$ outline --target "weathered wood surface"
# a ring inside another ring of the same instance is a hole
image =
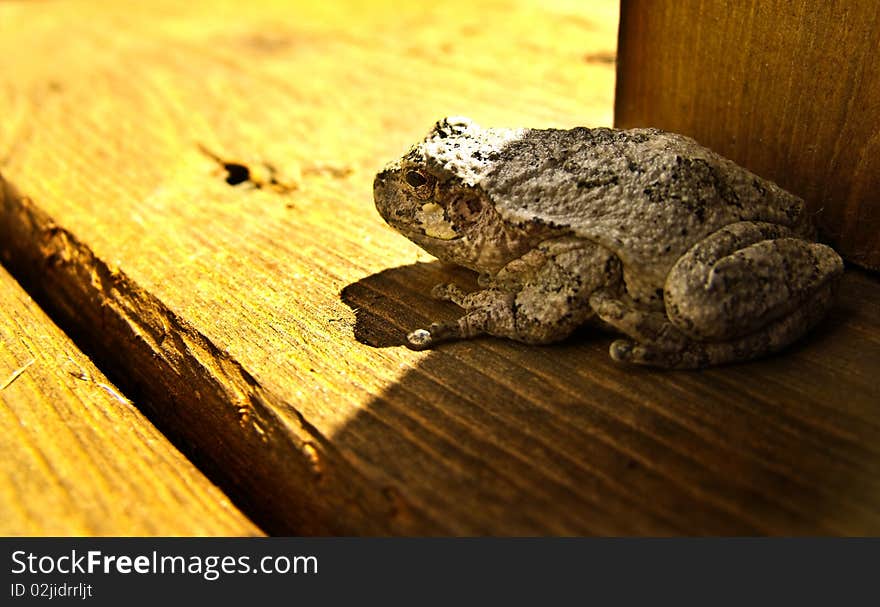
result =
[[[0,535],[258,535],[259,530],[146,419],[37,306],[6,271],[0,268],[0,467]]]
[[[90,5],[0,5],[1,102],[11,117],[0,135],[6,189],[0,214],[5,263],[82,339],[126,390],[256,520],[271,532],[432,534],[745,533],[863,533],[880,531],[880,412],[877,407],[879,284],[857,271],[847,277],[840,306],[813,336],[783,357],[703,372],[667,373],[616,365],[607,357],[608,336],[585,334],[561,346],[535,348],[487,339],[417,353],[400,346],[405,330],[456,310],[426,297],[433,282],[471,277],[440,265],[384,225],[372,207],[371,183],[376,167],[399,154],[444,114],[467,114],[485,124],[559,126],[608,124],[611,119],[616,8],[608,2],[580,14],[574,6],[519,2],[480,6],[465,2],[439,3],[431,8],[391,3],[262,3],[258,6],[194,2],[165,11],[159,3],[92,10]],[[7,67],[24,47],[31,49],[26,69]],[[225,178],[242,175],[247,165],[249,181],[231,187]]]
[[[880,268],[880,6],[875,0],[828,2],[822,0],[670,1],[625,0],[622,4],[615,121],[621,127],[654,126],[691,135],[702,143],[805,198],[828,237],[846,258],[868,268]]]

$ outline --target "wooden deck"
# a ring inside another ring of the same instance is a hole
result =
[[[0,426],[2,430],[0,468],[0,535],[256,535],[260,531],[168,441],[49,319],[4,270],[0,268]]]
[[[473,280],[465,271],[444,267],[385,226],[373,207],[371,185],[377,167],[399,155],[441,116],[465,114],[488,126],[608,126],[612,121],[617,3],[597,1],[588,11],[566,2],[438,3],[431,7],[355,2],[262,2],[257,8],[230,1],[120,5],[1,3],[0,10],[0,255],[5,266],[137,407],[254,522],[269,533],[358,534],[858,534],[880,533],[880,282],[857,269],[847,273],[836,310],[808,339],[780,357],[700,372],[663,372],[614,364],[607,355],[610,336],[583,332],[562,345],[535,348],[488,338],[418,353],[401,346],[405,331],[456,309],[426,296],[435,282]],[[15,436],[4,431],[3,451],[19,449]]]

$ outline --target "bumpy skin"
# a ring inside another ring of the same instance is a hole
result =
[[[654,129],[483,129],[464,118],[449,118],[439,121],[424,140],[377,175],[373,186],[377,209],[389,224],[438,258],[477,270],[483,290],[468,294],[449,284],[436,287],[433,296],[455,302],[466,311],[460,319],[413,331],[408,337],[411,346],[423,349],[441,341],[489,334],[530,343],[548,343],[565,338],[577,327],[592,320],[615,329],[627,338],[613,342],[610,352],[614,359],[666,367],[690,368],[754,358],[783,348],[812,327],[831,306],[833,288],[844,267],[835,250],[813,241],[815,233],[801,199],[708,150],[687,137]]]

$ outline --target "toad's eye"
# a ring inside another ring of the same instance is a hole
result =
[[[424,200],[430,199],[433,195],[435,181],[434,177],[419,170],[408,170],[404,175],[404,179],[408,185],[413,188],[413,194],[417,199]]]
[[[425,175],[418,171],[410,170],[405,175],[405,180],[410,186],[414,188],[418,188],[427,184],[428,183],[428,179]]]

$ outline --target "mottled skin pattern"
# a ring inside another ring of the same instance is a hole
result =
[[[815,233],[801,199],[708,150],[687,137],[652,129],[615,130],[609,129],[534,130],[483,129],[463,118],[440,120],[425,139],[377,174],[373,188],[377,209],[390,225],[437,257],[478,271],[482,290],[467,294],[453,285],[438,285],[432,295],[454,302],[466,311],[461,318],[414,331],[407,338],[414,348],[425,348],[442,341],[488,334],[536,344],[561,340],[587,321],[610,327],[626,336],[611,345],[612,358],[663,367],[690,368],[749,359],[782,349],[811,328],[831,306],[833,289],[844,268],[834,249],[814,242]]]

